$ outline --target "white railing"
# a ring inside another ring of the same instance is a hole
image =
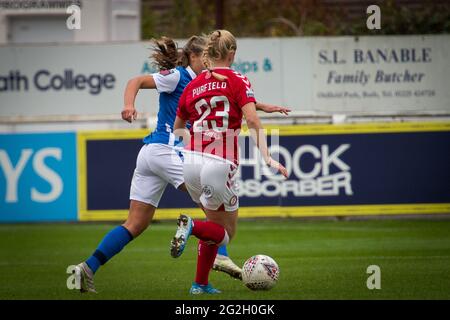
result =
[[[81,115],[63,115],[41,116],[16,116],[0,117],[0,132],[57,131],[90,130],[97,130],[122,129],[153,128],[156,126],[157,118],[154,114],[146,113],[142,113],[138,114],[138,118],[131,124],[122,120],[120,114]],[[280,114],[270,114],[258,113],[263,123],[270,124],[288,125],[297,124],[329,124],[375,122],[447,121],[450,121],[450,113],[446,112],[434,112],[396,113],[389,114],[385,113],[376,114],[372,113],[330,114],[296,111],[287,116]]]

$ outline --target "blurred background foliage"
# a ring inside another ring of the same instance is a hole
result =
[[[239,37],[270,37],[315,36],[368,35],[403,34],[437,34],[450,32],[450,0],[420,0],[388,0],[382,1],[368,0],[281,0],[277,1],[267,0],[142,0],[142,40],[167,35],[176,38],[186,38],[194,34],[206,33],[218,27],[226,28]],[[366,25],[367,15],[366,10],[370,4],[377,4],[381,10],[381,30],[367,30]]]

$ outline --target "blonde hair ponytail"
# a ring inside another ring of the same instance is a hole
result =
[[[228,78],[210,70],[214,67],[214,62],[218,61],[222,61],[226,59],[230,52],[234,52],[237,50],[236,39],[229,31],[225,30],[216,30],[211,33],[208,37],[208,42],[206,47],[203,52],[202,60],[204,65],[210,74],[216,79],[222,81],[224,81]]]

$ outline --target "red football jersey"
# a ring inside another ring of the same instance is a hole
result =
[[[187,85],[179,101],[177,115],[184,120],[188,120],[192,125],[190,129],[191,137],[190,143],[187,143],[185,149],[193,151],[212,154],[226,159],[238,164],[238,136],[241,128],[242,118],[243,114],[241,108],[248,103],[252,102],[256,102],[252,88],[250,83],[246,77],[229,68],[214,68],[214,72],[228,77],[223,81],[218,80],[207,71],[203,72]]]

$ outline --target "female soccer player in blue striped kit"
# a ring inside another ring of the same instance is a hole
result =
[[[186,85],[203,70],[202,54],[206,43],[205,37],[193,36],[180,51],[172,39],[165,37],[154,41],[154,51],[152,58],[161,70],[159,73],[135,77],[128,82],[125,92],[122,118],[130,123],[137,117],[137,112],[134,106],[135,97],[140,89],[156,89],[160,95],[157,127],[153,132],[143,139],[144,144],[138,155],[130,190],[130,206],[128,218],[125,223],[113,229],[105,236],[91,256],[84,262],[77,265],[74,272],[77,279],[81,285],[80,292],[95,292],[94,275],[99,268],[117,254],[132,240],[141,234],[150,224],[163,193],[168,183],[180,190],[187,191],[183,179],[183,166],[181,158],[176,154],[174,147],[178,142],[172,131],[179,99]],[[225,246],[219,250],[215,263],[214,269],[225,272],[236,278],[241,278],[241,271],[228,256]],[[286,114],[290,109],[260,103],[259,108],[267,112],[280,112]]]

